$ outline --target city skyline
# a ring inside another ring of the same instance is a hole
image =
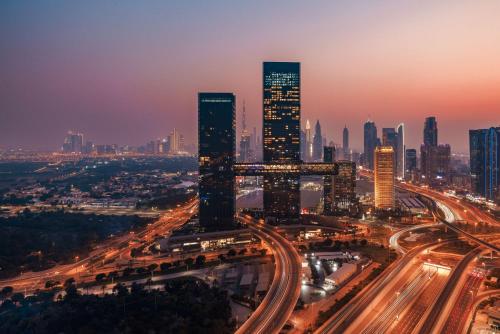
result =
[[[186,135],[186,143],[196,143],[196,91],[233,91],[239,101],[246,100],[248,129],[256,126],[259,134],[262,111],[260,92],[261,78],[256,74],[262,61],[283,59],[302,62],[302,129],[306,119],[320,120],[324,137],[341,144],[344,124],[350,129],[350,148],[362,150],[363,124],[369,118],[380,128],[405,123],[406,147],[418,148],[422,142],[422,118],[435,115],[440,125],[440,143],[450,143],[453,152],[468,153],[468,129],[497,126],[500,101],[498,86],[500,72],[494,64],[500,53],[495,44],[498,21],[494,17],[500,5],[492,3],[470,4],[463,2],[419,5],[385,3],[381,6],[331,3],[315,6],[292,3],[288,8],[260,5],[212,3],[203,10],[182,4],[156,4],[158,10],[153,14],[148,6],[115,6],[109,3],[92,3],[84,8],[80,5],[35,4],[25,5],[7,2],[2,4],[0,23],[5,50],[0,66],[5,79],[0,99],[3,121],[0,126],[0,147],[22,147],[40,149],[54,149],[60,146],[60,138],[69,128],[84,133],[98,142],[137,145],[167,134],[165,129],[176,127]],[[295,44],[280,37],[283,32],[294,33],[297,28],[286,24],[275,32],[266,34],[273,26],[266,20],[279,12],[296,19],[297,26],[305,29]],[[241,18],[241,13],[263,15],[261,25],[247,18],[219,23],[221,15]],[[305,21],[307,13],[318,15],[317,25]],[[215,29],[198,35],[192,32],[213,25]],[[452,28],[473,22],[468,32]],[[183,22],[173,16],[180,12],[190,19]],[[193,29],[183,30],[186,21],[193,23]],[[410,54],[405,42],[412,39]],[[226,44],[238,37],[241,43]],[[219,51],[217,45],[224,46],[224,56]],[[237,119],[239,139],[241,121]],[[108,17],[115,10],[119,15]]]

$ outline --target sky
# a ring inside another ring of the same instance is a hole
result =
[[[40,149],[58,149],[68,129],[84,132],[85,138],[94,142],[139,145],[156,138],[163,138],[176,126],[185,136],[187,142],[197,142],[197,91],[235,92],[237,101],[238,127],[241,122],[241,105],[245,99],[248,125],[260,131],[262,119],[262,61],[301,61],[302,123],[319,119],[326,138],[340,144],[344,124],[350,129],[351,147],[362,149],[362,126],[367,119],[374,120],[379,130],[405,123],[407,148],[416,148],[421,144],[424,117],[437,116],[440,143],[450,143],[454,152],[468,152],[468,129],[500,126],[500,0],[463,1],[459,0],[421,1],[331,1],[188,1],[108,1],[104,0],[70,1],[20,1],[2,0],[0,4],[0,148],[17,147]]]

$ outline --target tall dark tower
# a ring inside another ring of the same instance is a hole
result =
[[[350,160],[349,153],[349,133],[348,129],[345,124],[345,126],[343,130],[343,147],[342,145],[343,153],[343,159],[346,160]]]
[[[427,117],[425,120],[423,135],[424,139],[424,145],[428,146],[432,146],[434,147],[438,145],[438,133],[437,122],[435,117]]]
[[[474,193],[493,201],[500,203],[500,127],[492,127],[488,129],[469,130],[470,160],[471,186]]]
[[[264,62],[263,68],[263,150],[265,163],[300,163],[300,63],[292,62]],[[298,219],[300,212],[300,177],[288,174],[264,177],[264,214],[268,220],[283,221],[290,221],[290,219]]]
[[[378,143],[377,134],[377,129],[375,123],[368,120],[364,125],[364,154],[367,167],[372,170],[374,169],[374,152],[376,147]]]
[[[328,175],[323,177],[324,184],[323,187],[323,214],[328,215],[332,214],[333,210],[333,175]],[[326,162],[331,163],[335,161],[335,146],[324,146],[323,161]]]
[[[315,126],[315,132],[313,140],[313,160],[318,161],[322,160],[323,150],[323,137],[321,131],[321,127],[318,119],[317,122]]]
[[[235,203],[235,187],[233,171],[233,166],[235,162],[236,137],[235,130],[235,96],[231,93],[199,93],[198,97],[199,165],[199,195],[200,203],[199,213],[201,226],[208,230],[218,230],[230,228],[234,225]]]

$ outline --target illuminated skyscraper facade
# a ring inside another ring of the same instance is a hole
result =
[[[235,96],[231,93],[199,93],[198,97],[199,165],[199,206],[200,225],[207,230],[218,230],[232,227],[234,223],[235,205],[235,184],[233,172],[233,166],[235,162],[236,137],[235,130]]]
[[[500,127],[492,127],[488,129],[470,130],[469,133],[470,155],[470,166],[472,191],[476,194],[493,201],[500,203]]]
[[[378,209],[382,209],[386,210],[395,208],[394,172],[394,150],[392,146],[380,146],[375,149],[374,162],[375,167],[374,169],[375,207]]]
[[[356,194],[355,190],[356,182],[356,165],[354,162],[346,160],[337,161],[338,167],[338,174],[333,177],[334,181],[333,188],[333,197],[334,211],[339,212],[344,212],[349,210],[351,206],[355,204],[356,200]]]
[[[264,62],[263,67],[263,157],[264,163],[300,163],[300,63],[292,62]],[[271,220],[283,221],[298,218],[300,214],[300,177],[295,175],[284,174],[264,177],[264,215]]]

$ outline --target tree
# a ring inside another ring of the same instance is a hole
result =
[[[352,239],[351,242],[352,245],[357,245],[358,241],[357,239]]]
[[[172,265],[172,264],[168,262],[165,262],[160,264],[160,270],[163,272],[167,271],[168,270],[169,270]]]
[[[189,267],[192,266],[194,262],[194,259],[192,258],[188,258],[184,260],[184,262],[188,268]]]
[[[267,252],[267,249],[261,249],[260,251],[260,255],[263,256],[265,256]]]
[[[124,297],[128,295],[128,291],[126,287],[121,283],[117,283],[113,288],[113,292],[116,292],[119,297]]]
[[[218,258],[220,261],[220,262],[224,262],[226,258],[225,258],[224,254],[220,254],[219,253]]]
[[[227,254],[229,257],[232,257],[236,255],[236,250],[234,249],[230,249]]]
[[[148,268],[148,269],[150,272],[154,272],[158,267],[159,266],[155,263],[153,263],[149,265]]]
[[[117,278],[118,277],[118,273],[117,271],[113,271],[108,274],[108,279],[113,279],[113,280]]]
[[[19,293],[14,293],[11,297],[12,302],[16,303],[20,303],[24,301],[25,298],[23,293],[21,293],[17,292]]]
[[[198,255],[196,258],[195,262],[197,266],[202,266],[204,265],[206,261],[206,257],[203,255]]]
[[[0,292],[0,296],[4,298],[10,296],[13,292],[13,287],[11,286],[4,286]]]
[[[368,243],[366,239],[362,239],[360,242],[361,247],[362,246],[366,246]]]
[[[66,288],[70,286],[73,286],[75,284],[75,280],[72,276],[71,278],[69,278],[65,281],[64,286]]]
[[[103,281],[106,277],[106,274],[104,273],[100,273],[96,275],[95,280],[96,281],[101,282],[99,281]]]

